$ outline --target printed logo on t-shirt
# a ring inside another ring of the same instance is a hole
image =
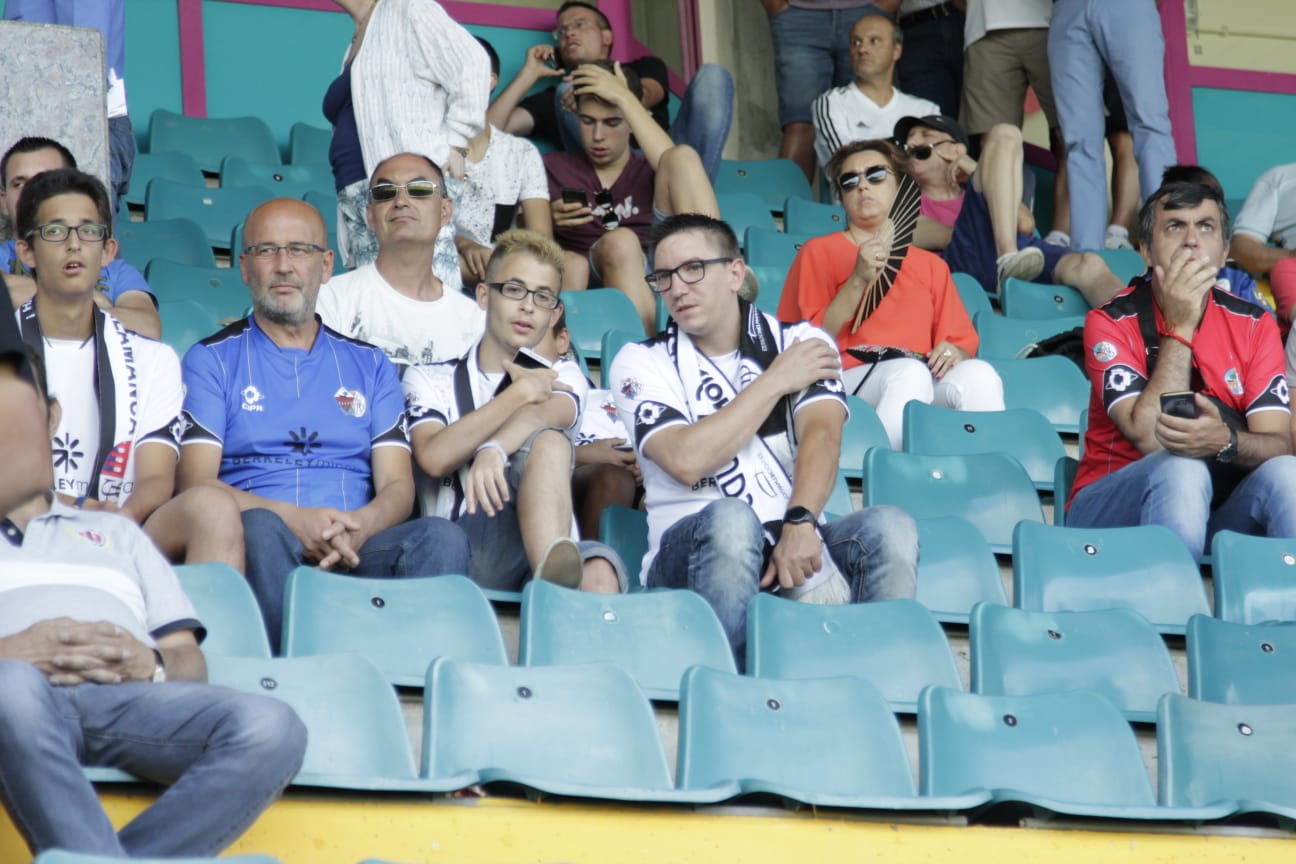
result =
[[[124,441],[115,445],[106,458],[101,472],[104,476],[120,479],[125,476],[133,444],[129,441]]]
[[[62,469],[63,473],[67,474],[75,472],[78,468],[80,459],[84,458],[85,454],[80,448],[81,442],[69,433],[63,436],[56,435],[53,440],[53,455],[54,459],[53,468]]]
[[[342,387],[334,394],[334,398],[337,402],[343,413],[351,417],[360,418],[365,415],[367,407],[366,399],[362,393]]]
[[[318,431],[309,431],[303,426],[296,431],[289,431],[289,441],[284,442],[291,450],[304,456],[310,456],[312,451],[323,445],[318,442],[319,436]]]
[[[636,399],[641,386],[639,381],[632,377],[622,379],[619,389],[621,394],[629,399]]]
[[[247,411],[260,412],[264,411],[264,406],[258,404],[264,400],[263,395],[255,385],[249,385],[241,391],[242,401],[242,410]]]
[[[99,532],[88,530],[80,532],[78,536],[86,540],[96,547],[103,547],[105,543],[104,535]]]
[[[1224,375],[1225,384],[1230,393],[1236,396],[1241,396],[1244,392],[1244,386],[1240,376],[1236,368],[1229,368]]]
[[[1114,344],[1108,341],[1101,341],[1094,345],[1092,350],[1095,358],[1099,363],[1104,363],[1109,362],[1115,358],[1117,354],[1117,350]]]

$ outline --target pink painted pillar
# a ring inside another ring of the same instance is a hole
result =
[[[1184,9],[1184,0],[1166,0],[1160,4],[1165,51],[1165,82],[1172,132],[1179,162],[1185,164],[1197,164],[1195,121],[1192,97],[1192,71],[1189,61],[1186,39],[1186,21]]]

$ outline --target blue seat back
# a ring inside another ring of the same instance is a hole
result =
[[[993,309],[990,301],[990,297],[975,277],[969,274],[960,272],[953,272],[952,278],[961,300],[970,318],[974,318],[978,313],[993,314]]]
[[[243,282],[238,268],[215,268],[193,267],[156,258],[148,267],[146,274],[149,284],[159,302],[192,300],[201,304],[219,319],[242,317],[244,311],[251,303],[250,289]]]
[[[145,211],[147,220],[187,218],[199,225],[211,246],[218,249],[229,249],[231,233],[236,225],[240,224],[254,208],[275,196],[265,187],[214,188],[178,183],[159,177],[150,183],[146,197]]]
[[[171,346],[180,357],[195,343],[217,332],[220,328],[217,316],[201,303],[194,300],[180,300],[158,302],[158,312],[162,329],[162,341]]]
[[[744,161],[722,160],[713,185],[717,195],[744,192],[749,192],[759,196],[771,212],[782,212],[785,200],[789,197],[813,199],[808,181],[796,163],[786,159],[769,159]]]
[[[1270,538],[1245,535],[1232,531],[1221,531],[1215,534],[1212,544],[1212,582],[1215,600],[1215,614],[1222,619],[1238,623],[1252,624],[1268,621],[1296,621],[1296,538]]]
[[[917,519],[921,554],[919,558],[915,599],[926,607],[938,621],[966,624],[972,609],[977,603],[984,602],[1006,605],[1008,600],[995,556],[981,533],[967,520],[956,517]]]
[[[750,228],[759,228],[767,230],[776,230],[776,224],[765,202],[759,195],[752,192],[733,192],[716,195],[722,219],[729,224],[738,238],[742,239]]]
[[[841,206],[835,203],[820,203],[805,198],[791,197],[785,202],[784,219],[784,227],[790,233],[817,236],[843,231],[847,224],[845,213]]]
[[[935,455],[952,455],[994,452],[1010,455],[1022,465],[1037,489],[1050,490],[1054,487],[1054,475],[1057,462],[1065,457],[1065,449],[1056,431],[1043,415],[1027,409],[976,412],[955,410],[913,400],[904,407],[903,435],[905,452]]]
[[[1044,415],[1058,432],[1075,434],[1079,431],[1079,418],[1088,405],[1090,393],[1089,381],[1075,363],[1065,357],[1054,355],[1016,360],[995,360],[991,361],[1003,384],[1005,407],[1009,409],[1030,409]]]
[[[138,153],[132,167],[131,176],[124,199],[129,206],[144,206],[148,183],[156,178],[161,177],[187,184],[200,185],[205,182],[203,173],[197,162],[189,153],[176,151]],[[124,224],[119,223],[117,229],[119,233]]]
[[[1188,696],[1205,701],[1247,705],[1296,704],[1296,622],[1255,624],[1251,625],[1228,622],[1206,615],[1195,615],[1189,620],[1186,638],[1188,665]]]
[[[642,590],[641,577],[642,560],[648,549],[648,528],[646,511],[613,504],[606,507],[601,514],[599,526],[599,540],[617,551],[626,566],[631,592]]]
[[[281,161],[281,154],[268,125],[258,117],[212,118],[189,117],[158,108],[150,117],[148,133],[148,153],[171,151],[187,153],[195,159],[203,171],[214,174],[218,172],[221,162],[226,156],[237,155],[254,161],[269,162]]]
[[[1068,286],[1029,282],[1010,277],[1003,282],[1000,288],[1000,304],[1005,316],[1018,319],[1040,319],[1082,316],[1091,308],[1081,292]]]
[[[332,141],[333,133],[331,129],[316,127],[305,123],[297,122],[291,127],[289,141],[290,163],[294,165],[310,163],[328,163],[330,146]]]
[[[227,564],[211,563],[175,566],[175,571],[186,594],[192,602],[207,632],[202,647],[205,654],[270,658],[271,651],[264,622],[255,597],[245,578]]]
[[[625,294],[613,287],[592,290],[563,293],[563,301],[573,349],[586,358],[598,358],[601,350],[603,334],[609,330],[620,330],[632,333],[642,332],[643,326],[632,302]]]
[[[1014,359],[1026,348],[1059,333],[1083,326],[1084,320],[1082,316],[1061,317],[1045,319],[1026,319],[1010,318],[981,311],[972,318],[980,339],[978,357],[989,360],[1003,360]]]
[[[123,222],[118,224],[114,232],[119,243],[121,256],[142,272],[153,258],[162,258],[193,266],[215,268],[216,262],[211,246],[203,229],[190,218],[171,219],[136,222]]]
[[[276,197],[301,198],[309,192],[320,192],[326,194],[335,191],[332,170],[328,162],[283,164],[276,162],[255,162],[239,156],[231,156],[222,161],[220,176],[221,187],[262,187],[268,190]]]

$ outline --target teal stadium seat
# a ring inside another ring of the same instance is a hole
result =
[[[1079,290],[1068,286],[1029,282],[1014,278],[1007,278],[1000,287],[1000,305],[1005,316],[1020,319],[1042,319],[1081,316],[1085,315],[1091,307]]]
[[[847,515],[855,510],[849,486],[844,476],[839,474],[836,479],[830,496],[824,507],[824,513],[829,519]]]
[[[917,520],[921,553],[919,557],[915,599],[926,607],[939,622],[967,624],[972,607],[981,602],[1004,605],[1009,603],[994,554],[978,530],[966,520],[958,517],[941,517]]]
[[[803,172],[793,161],[785,159],[767,159],[746,161],[722,160],[713,185],[717,195],[747,192],[759,195],[770,212],[782,212],[786,198],[793,197],[813,200],[813,194]]]
[[[600,376],[600,388],[607,390],[612,389],[611,374],[612,363],[617,353],[628,343],[639,341],[643,338],[641,328],[635,328],[629,331],[618,329],[606,330],[602,335],[599,358]]]
[[[1269,538],[1245,535],[1231,531],[1220,531],[1214,536],[1212,544],[1212,580],[1215,602],[1215,615],[1224,620],[1247,625],[1271,621],[1296,621],[1296,538]]]
[[[115,231],[120,247],[119,255],[142,272],[153,259],[161,258],[192,266],[213,268],[217,266],[210,242],[202,228],[192,220],[185,218],[119,223]]]
[[[1036,489],[1052,491],[1057,462],[1066,456],[1065,449],[1057,433],[1047,419],[1037,412],[1025,409],[980,412],[958,411],[914,400],[905,405],[903,415],[904,452],[933,455],[957,455],[979,453],[1003,453],[1016,459],[1025,469]]]
[[[1070,497],[1080,462],[1074,458],[1068,456],[1059,460],[1055,467],[1053,489],[1053,525],[1065,525],[1065,506]],[[1080,450],[1083,455],[1083,430],[1080,434]]]
[[[630,592],[642,591],[641,576],[642,560],[648,549],[648,535],[647,516],[645,511],[612,504],[605,508],[600,516],[599,540],[617,551],[626,566]]]
[[[162,340],[174,349],[179,356],[183,357],[184,353],[195,343],[217,332],[220,328],[217,316],[201,303],[194,300],[159,301],[157,309],[162,329]]]
[[[749,264],[748,269],[755,277],[759,286],[759,291],[754,305],[760,310],[766,313],[777,317],[783,286],[786,279],[786,269],[767,266],[753,266]]]
[[[158,177],[199,186],[205,183],[204,175],[196,160],[186,152],[137,153],[132,169],[131,176],[124,198],[127,205],[141,207],[145,204],[148,183]]]
[[[1255,624],[1251,625],[1234,623],[1203,615],[1195,615],[1189,620],[1186,638],[1188,666],[1188,696],[1205,701],[1248,705],[1296,704],[1296,622]]]
[[[262,187],[270,191],[276,197],[302,198],[308,192],[335,193],[332,170],[328,162],[302,163],[286,165],[276,162],[255,162],[239,156],[229,156],[221,163],[220,180],[221,188]]]
[[[254,208],[275,196],[265,187],[214,188],[178,183],[160,178],[149,184],[145,207],[147,220],[187,218],[198,224],[212,247],[223,250],[230,248],[231,233],[236,225],[240,224]]]
[[[354,654],[268,659],[219,656],[207,657],[209,683],[280,699],[290,705],[308,728],[308,744],[302,768],[293,785],[358,790],[426,790],[434,787],[418,778],[402,711],[394,691],[374,664],[365,658]]]
[[[1095,690],[1107,698],[1131,721],[1154,723],[1158,701],[1164,693],[1181,691],[1171,656],[1160,635],[1143,617],[1127,608],[1080,612],[1031,612],[983,602],[974,607],[969,624],[971,692],[993,696],[1021,696],[1073,690]]]
[[[954,272],[952,278],[957,291],[970,318],[974,318],[979,313],[990,315],[994,314],[989,296],[976,278],[968,273]]]
[[[332,191],[315,190],[308,192],[302,196],[305,201],[315,207],[324,220],[327,229],[331,237],[336,237],[337,231],[338,204],[336,193]]]
[[[214,118],[189,117],[159,108],[150,116],[147,152],[153,154],[169,151],[186,153],[193,157],[205,173],[218,174],[221,162],[226,156],[237,155],[254,161],[267,162],[281,161],[281,154],[269,126],[258,117]]]
[[[1102,249],[1093,251],[1102,258],[1112,271],[1127,286],[1132,279],[1145,273],[1147,269],[1147,264],[1140,253],[1132,249]]]
[[[563,301],[573,349],[587,359],[600,357],[603,334],[609,330],[620,330],[632,333],[642,332],[643,325],[631,300],[619,290],[611,287],[586,291],[564,292]]]
[[[1296,705],[1223,705],[1170,694],[1164,697],[1159,707],[1157,725],[1157,756],[1159,796],[1163,805],[1179,807],[1227,807],[1231,812],[1265,814],[1279,817],[1287,824],[1296,817],[1296,786],[1291,782],[1296,770]]]
[[[804,604],[760,592],[748,605],[746,673],[759,678],[805,679],[856,676],[866,679],[882,693],[894,711],[913,713],[920,690],[929,684],[962,688],[951,651],[941,626],[924,606],[911,599],[840,605]]]
[[[167,858],[131,858],[135,864],[279,864],[278,859],[263,855],[238,855],[229,857]],[[62,850],[48,850],[39,854],[32,864],[116,864],[122,860],[116,857],[109,857],[85,853]]]
[[[789,197],[784,206],[784,227],[790,233],[814,236],[819,236],[843,231],[848,223],[843,209],[838,203],[821,203],[801,197]]]
[[[768,266],[781,269],[785,277],[797,254],[803,246],[814,235],[787,233],[769,228],[754,228],[747,228],[744,245],[746,261],[751,266]]]
[[[473,582],[461,575],[400,579],[363,578],[298,566],[289,576],[285,594],[282,654],[292,657],[354,652],[372,661],[391,685],[422,687],[429,663],[438,656],[449,656],[481,663],[507,664],[508,660],[496,617],[485,595]]]
[[[738,239],[742,241],[746,231],[753,227],[776,231],[776,223],[760,196],[750,192],[736,192],[717,195],[721,218],[730,225]]]
[[[888,435],[875,409],[868,402],[857,396],[848,395],[845,402],[850,415],[843,428],[839,459],[838,476],[850,480],[861,480],[863,471],[863,461],[866,454],[872,448],[891,448]]]
[[[677,792],[672,785],[651,704],[627,672],[609,663],[572,666],[524,667],[494,666],[439,657],[430,667],[426,679],[421,773],[432,783],[453,789],[486,782],[519,785],[539,793],[618,800],[676,800],[717,801],[733,796],[734,787],[694,792]]]
[[[1003,382],[1006,409],[1031,409],[1044,415],[1059,433],[1076,434],[1079,430],[1079,417],[1088,405],[1090,390],[1088,379],[1075,363],[1064,357],[1055,355],[1014,360],[1004,359],[990,361]]]
[[[1030,319],[1008,318],[1000,315],[988,314],[983,311],[976,314],[972,320],[980,338],[978,357],[989,360],[1007,360],[1016,358],[1024,349],[1054,335],[1084,325],[1083,316],[1060,317],[1045,319]]]
[[[220,320],[243,317],[243,312],[251,302],[250,290],[243,282],[238,268],[209,268],[188,266],[163,259],[154,259],[146,270],[146,278],[159,303],[188,300],[200,303]]]
[[[331,129],[313,126],[299,121],[291,126],[289,140],[289,162],[294,165],[313,163],[328,163],[333,133]]]
[[[1002,453],[971,454],[952,456],[928,456],[874,448],[866,454],[864,464],[864,505],[889,504],[901,507],[916,519],[955,516],[965,519],[977,528],[996,554],[1011,553],[1014,527],[1021,521],[1042,523],[1044,516],[1039,499],[1029,476],[1016,460]]]
[[[1112,528],[1080,528],[1021,523],[1014,533],[1013,565],[1014,605],[1020,609],[1049,612],[1125,608],[1138,612],[1163,634],[1184,635],[1188,619],[1195,614],[1209,614],[1207,599],[1198,568],[1179,537],[1159,524]]]
[[[523,589],[518,654],[519,666],[570,665],[609,662],[628,672],[651,700],[677,701],[682,673],[693,665],[735,672],[733,654],[716,614],[700,595],[686,590],[664,590],[622,595],[597,594],[568,589],[533,579]]]
[[[201,647],[206,655],[223,655],[270,658],[271,651],[260,609],[245,577],[227,565],[214,563],[179,565],[174,568],[183,589],[194,605],[199,619],[208,631]]]

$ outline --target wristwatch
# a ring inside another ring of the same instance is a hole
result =
[[[164,683],[167,679],[165,664],[161,653],[156,647],[153,651],[155,658],[155,667],[151,679],[151,683]]]
[[[1217,462],[1224,464],[1232,462],[1238,454],[1238,438],[1237,431],[1231,427],[1229,427],[1230,438],[1228,443],[1218,452],[1215,458]]]
[[[796,506],[788,508],[782,520],[784,524],[795,524],[802,523],[817,524],[817,518],[813,512],[807,508],[800,506]]]

